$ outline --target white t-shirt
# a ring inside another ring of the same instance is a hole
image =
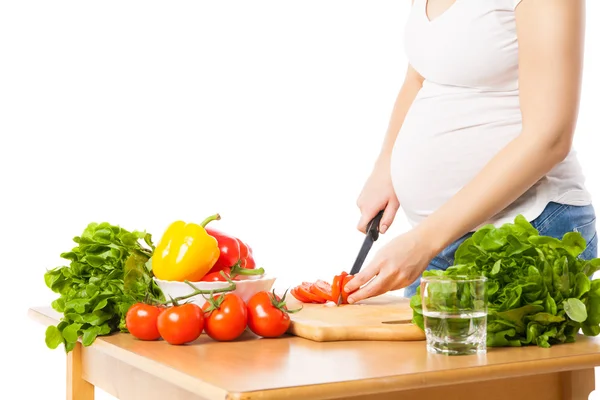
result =
[[[430,21],[426,13],[426,0],[415,0],[405,29],[405,47],[408,60],[412,67],[426,79],[408,112],[393,149],[391,168],[392,181],[400,203],[410,223],[415,226],[441,206],[473,179],[498,152],[521,133],[522,121],[519,100],[518,77],[518,46],[515,22],[515,9],[520,0],[457,0],[446,12]],[[562,162],[511,205],[486,223],[500,224],[513,221],[516,215],[523,214],[529,221],[539,215],[550,201],[576,205],[590,204],[591,198],[584,185],[584,177],[573,149],[566,159]]]

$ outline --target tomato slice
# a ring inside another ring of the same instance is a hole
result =
[[[331,285],[327,282],[322,280],[318,280],[310,286],[310,291],[317,296],[318,296],[326,301],[333,301],[332,293],[332,289]]]
[[[342,275],[335,275],[331,286],[332,288],[332,298],[334,302],[339,303],[341,292],[343,277]]]
[[[299,286],[298,286],[291,289],[290,292],[296,299],[304,303],[310,303],[311,301],[310,299],[303,296],[298,290]]]
[[[298,291],[300,295],[300,296],[306,298],[310,300],[310,302],[317,303],[325,303],[327,300],[319,296],[314,294],[311,290],[311,288],[313,284],[308,282],[304,282],[298,287]]]
[[[348,296],[351,294],[349,293],[348,293],[343,290],[345,286],[348,282],[354,278],[354,276],[352,275],[345,275],[343,279],[341,284],[341,288],[342,304],[348,304]]]

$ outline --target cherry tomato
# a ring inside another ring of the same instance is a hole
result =
[[[131,334],[138,339],[143,340],[158,340],[161,336],[158,330],[157,323],[158,318],[163,309],[156,306],[150,305],[143,303],[136,303],[129,308],[126,314],[126,327]]]
[[[188,303],[180,305],[176,305],[168,308],[159,315],[158,320],[158,329],[163,339],[167,342],[174,345],[179,345],[191,342],[197,339],[201,334],[204,328],[205,323],[204,319],[204,315],[201,308],[197,305],[193,303]]]
[[[282,336],[287,330],[290,324],[290,320],[285,302],[285,294],[283,300],[276,295],[265,291],[261,291],[252,296],[247,304],[248,312],[248,326],[252,332],[261,337],[269,338]]]
[[[215,340],[222,341],[230,341],[239,337],[245,330],[247,326],[247,307],[243,300],[237,295],[233,293],[227,293],[225,294],[218,294],[204,304],[203,309],[205,316],[205,331],[208,336]]]
[[[322,280],[318,280],[310,286],[310,291],[317,296],[328,301],[334,301],[332,297],[332,289],[329,283]]]

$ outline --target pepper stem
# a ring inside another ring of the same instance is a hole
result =
[[[210,222],[216,220],[220,220],[221,218],[219,214],[217,213],[207,218],[200,224],[203,228]]]

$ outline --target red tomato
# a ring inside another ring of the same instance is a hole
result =
[[[342,289],[343,281],[346,275],[349,275],[345,272],[343,272],[339,275],[335,275],[332,284],[332,297],[334,302],[338,303],[338,301],[341,303],[343,299],[341,296],[342,294]]]
[[[201,280],[202,281],[214,282],[221,281],[227,281],[222,275],[220,270],[216,271],[210,272],[204,276]],[[229,277],[230,277],[230,268],[227,267],[222,269],[223,272]]]
[[[164,340],[173,345],[179,345],[194,341],[199,337],[205,326],[204,315],[201,308],[197,305],[193,303],[187,303],[181,305],[173,306],[168,308],[159,315],[158,320],[158,329]]]
[[[345,285],[352,279],[355,277],[352,275],[345,275],[341,284],[342,304],[348,304],[348,296],[351,294],[346,292],[344,290]]]
[[[136,303],[129,308],[126,315],[126,327],[131,334],[138,339],[143,340],[157,340],[161,337],[157,325],[158,316],[162,313],[163,309],[156,306],[150,305],[143,303]]]
[[[230,341],[239,337],[245,330],[247,326],[247,307],[243,300],[237,295],[233,293],[227,293],[225,294],[218,294],[204,304],[203,309],[205,316],[205,331],[208,336],[215,340],[222,341]]]
[[[324,303],[328,300],[315,294],[311,291],[312,284],[308,282],[304,282],[299,286],[297,288],[298,292],[301,297],[305,298],[310,300],[310,302],[317,303]]]
[[[285,295],[283,300],[274,294],[263,291],[257,293],[251,297],[247,304],[248,312],[248,326],[252,332],[259,336],[267,338],[278,337],[284,334],[290,326],[290,320],[287,309],[285,305]]]
[[[302,295],[298,290],[299,286],[298,286],[291,289],[290,292],[296,299],[304,303],[311,303],[311,301],[310,299],[303,296]]]
[[[332,294],[332,289],[329,283],[322,280],[318,280],[310,286],[310,291],[317,296],[328,301],[330,300],[333,301]],[[337,299],[334,300],[337,301]]]

